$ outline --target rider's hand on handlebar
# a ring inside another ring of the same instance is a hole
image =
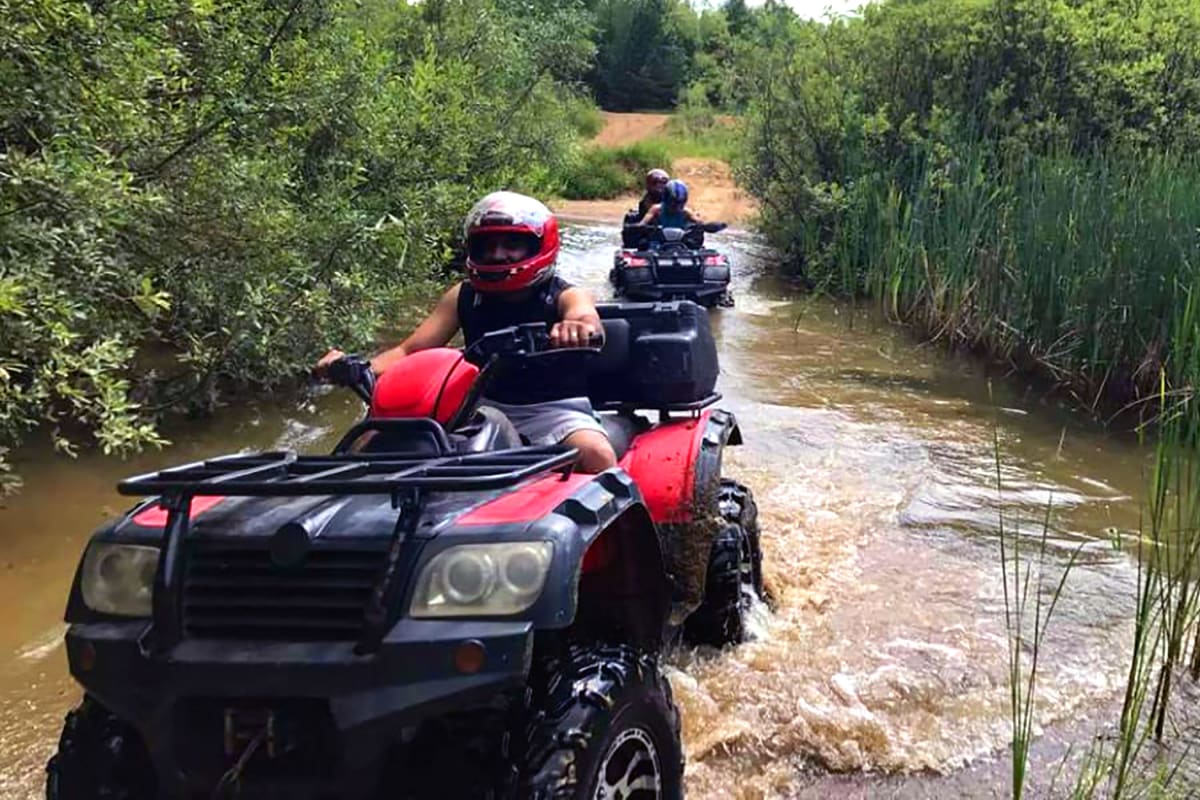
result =
[[[343,352],[335,348],[326,353],[318,362],[312,371],[313,376],[318,379],[322,380],[327,379],[330,365],[347,355]]]
[[[595,347],[601,335],[593,324],[575,320],[564,320],[554,325],[551,329],[549,335],[551,346],[557,348]]]

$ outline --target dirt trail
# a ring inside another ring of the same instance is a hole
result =
[[[651,137],[661,132],[669,118],[668,114],[646,113],[627,113],[601,112],[604,119],[604,126],[594,140],[595,144],[608,147],[618,147]]]
[[[691,195],[688,206],[708,220],[726,222],[733,226],[746,227],[754,217],[757,209],[753,198],[736,186],[729,165],[722,160],[701,158],[679,158],[674,161],[672,175],[688,183]],[[614,147],[630,144],[662,133],[669,118],[667,114],[603,112],[604,127],[593,141],[598,145]],[[573,221],[618,224],[626,210],[636,206],[640,195],[635,192],[620,197],[604,200],[560,200],[553,203],[553,207],[562,217]]]

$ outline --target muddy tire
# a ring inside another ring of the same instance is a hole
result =
[[[691,644],[719,647],[743,642],[747,639],[746,618],[753,605],[764,598],[757,510],[751,491],[740,483],[722,478],[718,500],[722,526],[714,538],[707,570],[703,603],[685,620],[684,637]]]
[[[601,797],[620,797],[625,800],[677,800],[682,797],[683,756],[680,741],[680,721],[669,686],[655,659],[622,646],[572,646],[564,658],[549,666],[546,690],[529,720],[519,796],[533,800],[580,800]]]
[[[46,800],[152,800],[156,795],[155,775],[149,755],[140,737],[132,727],[115,717],[89,696],[85,696],[81,704],[67,715],[57,751],[47,765]]]

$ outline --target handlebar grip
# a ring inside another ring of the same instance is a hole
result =
[[[370,404],[376,380],[370,366],[370,362],[357,355],[347,355],[330,364],[327,370],[327,376],[330,383],[349,388],[355,391],[365,403]]]
[[[366,364],[360,357],[352,355],[346,355],[329,364],[326,372],[329,382],[337,385],[348,386],[356,383]]]

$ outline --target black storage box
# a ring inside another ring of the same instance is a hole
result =
[[[604,351],[589,368],[589,395],[597,408],[619,404],[648,408],[663,408],[704,403],[712,398],[719,370],[717,352],[706,310],[689,300],[661,303],[604,303],[596,306],[607,330]]]

